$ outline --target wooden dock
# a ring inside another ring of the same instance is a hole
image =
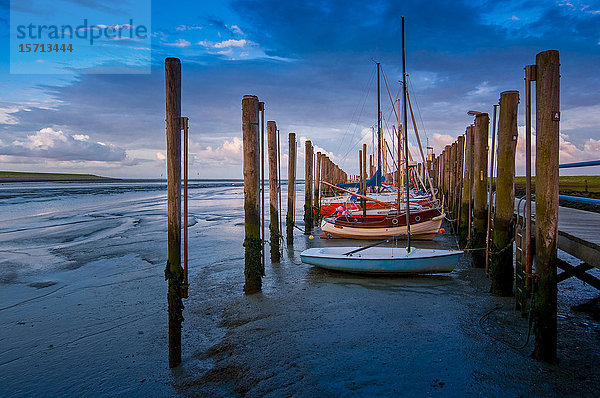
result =
[[[559,261],[559,266],[564,272],[558,275],[558,283],[571,277],[576,277],[600,290],[600,281],[585,272],[595,267],[600,269],[600,213],[591,212],[559,206],[558,233],[558,248],[582,261],[578,266],[573,266],[563,261]],[[533,222],[532,229],[535,228],[535,203],[533,200],[532,204]]]

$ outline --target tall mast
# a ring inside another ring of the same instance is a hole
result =
[[[377,169],[381,171],[381,154],[382,148],[381,125],[382,123],[381,118],[380,83],[380,62],[377,62],[377,90],[378,112],[378,119],[377,142],[378,148]],[[380,181],[376,181],[379,186]]]
[[[406,203],[406,214],[407,236],[407,252],[410,253],[410,215],[409,192],[409,186],[408,169],[409,165],[408,156],[408,147],[407,124],[407,96],[406,73],[405,39],[405,19],[402,15],[402,55],[403,77],[403,124],[404,140],[405,162],[405,181]]]

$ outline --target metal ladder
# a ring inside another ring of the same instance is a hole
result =
[[[516,266],[515,273],[515,292],[516,310],[520,310],[523,317],[527,316],[528,308],[528,299],[530,298],[531,290],[531,284],[526,272],[526,263],[524,237],[526,228],[525,227],[525,207],[524,205],[521,213],[521,206],[524,202],[524,198],[521,198],[518,203],[516,212],[515,235],[515,246],[516,244],[515,259]]]

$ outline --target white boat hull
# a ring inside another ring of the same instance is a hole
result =
[[[451,272],[457,265],[464,251],[450,250],[412,248],[409,254],[405,248],[372,247],[350,255],[345,254],[359,247],[328,247],[326,248],[312,248],[301,252],[301,259],[303,263],[314,265],[322,268],[340,271],[365,273],[400,274],[423,274],[446,273]]]
[[[407,234],[407,226],[379,228],[365,228],[350,226],[338,226],[323,219],[321,226],[322,231],[329,236],[336,238],[363,239],[384,239],[395,236]],[[429,220],[416,223],[410,226],[412,239],[425,240],[432,240],[438,233],[445,215],[445,214],[440,215]]]

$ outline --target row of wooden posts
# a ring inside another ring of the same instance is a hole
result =
[[[260,193],[264,191],[259,183],[264,180],[264,166],[261,171],[261,158],[265,152],[261,139],[264,134],[265,105],[255,95],[245,95],[242,100],[243,169],[244,184],[245,236],[244,242],[245,252],[245,279],[244,290],[247,295],[261,291],[265,267],[264,255],[266,242],[270,245],[271,263],[280,262],[280,242],[282,238],[279,219],[280,191],[279,161],[280,153],[277,136],[277,126],[275,121],[267,121],[267,131],[269,179],[269,192],[270,220],[269,225],[270,237],[268,242],[264,235],[264,216],[265,205],[261,206]],[[348,175],[326,155],[320,152],[315,155],[313,143],[308,139],[305,143],[305,201],[304,210],[305,234],[311,234],[314,224],[318,221],[320,197],[334,194],[330,188],[321,189],[321,182],[325,181],[331,184],[338,184],[346,181]],[[286,243],[293,246],[293,230],[295,223],[297,144],[295,133],[289,133],[288,180],[288,190],[286,224]]]
[[[475,116],[474,124],[467,126],[465,134],[449,145],[433,161],[430,168],[435,185],[443,198],[449,219],[457,230],[460,245],[471,252],[474,266],[486,269],[491,281],[491,293],[502,296],[512,296],[515,270],[513,264],[513,244],[515,237],[514,215],[515,211],[515,159],[518,136],[517,121],[519,91],[505,91],[500,94],[499,105],[494,105],[494,114],[491,151],[488,143],[490,118],[487,113],[468,112]],[[535,358],[546,361],[556,360],[557,306],[557,283],[556,270],[558,203],[559,127],[560,114],[559,93],[560,84],[558,51],[551,50],[537,54],[536,65],[526,66],[527,81],[536,81],[536,220],[535,237],[528,229],[523,240],[524,244],[517,246],[517,251],[523,250],[530,263],[523,269],[518,269],[529,290],[527,298],[532,297],[531,315],[535,323]],[[526,85],[526,103],[527,127],[530,123],[531,105],[530,86]],[[496,106],[499,106],[497,152],[495,148]],[[493,172],[496,161],[497,176],[488,182],[488,164]],[[531,259],[535,254],[535,272],[532,267]],[[525,304],[521,299],[517,307]],[[528,215],[531,207],[527,204]],[[521,288],[518,281],[517,290]]]
[[[527,66],[528,81],[536,80],[536,191],[535,274],[528,269],[528,279],[534,282],[533,296],[535,304],[532,312],[535,323],[535,357],[552,362],[556,358],[557,306],[557,285],[556,268],[558,204],[559,94],[559,58],[557,50],[537,54],[535,66]],[[471,247],[475,266],[485,266],[486,242],[489,220],[487,213],[487,172],[489,115],[477,112],[474,125],[468,126],[465,137],[461,137],[434,160],[427,158],[427,165],[458,229],[461,241]],[[165,269],[165,278],[168,282],[169,346],[169,367],[176,367],[181,361],[181,334],[183,318],[183,298],[187,297],[186,275],[181,265],[181,131],[187,124],[187,118],[181,118],[181,64],[178,58],[166,58],[165,64],[168,206],[168,259]],[[514,163],[517,134],[517,116],[518,92],[510,91],[501,93],[498,148],[498,176],[496,180],[496,197],[491,248],[489,254],[493,293],[503,295],[512,294],[513,271],[512,260],[512,216],[514,212]],[[244,291],[249,294],[260,291],[264,274],[264,237],[261,233],[261,182],[264,172],[260,166],[265,144],[259,138],[264,135],[264,105],[252,94],[242,98],[245,234],[245,278]],[[309,140],[305,144],[305,233],[309,234],[318,218],[318,197],[334,194],[329,188],[321,189],[321,180],[336,184],[347,181],[348,176],[325,155],[318,152],[315,159],[313,144]],[[279,244],[281,236],[279,223],[280,183],[277,172],[280,151],[276,136],[277,124],[269,120],[267,128],[269,150],[271,259],[279,262]],[[287,244],[293,244],[297,148],[295,133],[289,133]],[[362,148],[359,161],[361,168],[361,181],[366,181],[366,148]],[[528,106],[531,99],[526,90]],[[527,243],[524,249],[532,251]]]
[[[305,228],[304,232],[307,236],[312,232],[313,226],[318,225],[320,213],[320,198],[334,195],[335,193],[331,187],[320,184],[324,181],[334,185],[346,182],[348,177],[346,173],[325,154],[320,152],[314,153],[314,147],[311,141],[307,140],[305,143],[305,194],[304,217]],[[294,226],[292,218],[288,226],[288,242],[292,243],[290,232]]]

